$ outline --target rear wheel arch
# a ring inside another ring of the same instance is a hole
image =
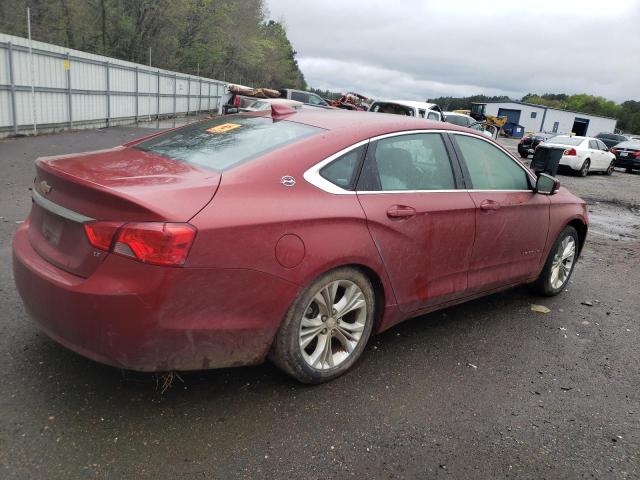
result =
[[[382,319],[384,310],[386,303],[385,293],[386,294],[385,288],[382,280],[378,273],[366,265],[360,264],[346,264],[341,267],[354,268],[364,274],[370,282],[375,294],[375,313],[374,334]]]
[[[580,254],[585,243],[588,229],[588,226],[580,219],[577,218],[570,221],[566,226],[572,226],[577,231],[578,235],[579,242],[578,249],[578,253]]]

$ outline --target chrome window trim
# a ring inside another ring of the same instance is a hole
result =
[[[355,191],[346,190],[320,176],[320,170],[325,166],[340,157],[361,146],[368,144],[370,140],[366,139],[343,149],[316,164],[304,172],[303,177],[307,182],[326,192],[339,195],[356,195]]]
[[[450,189],[448,190],[395,190],[373,191],[357,191],[356,194],[403,194],[408,193],[412,194],[419,193],[459,193],[457,192],[472,193],[490,192],[499,193],[519,193],[517,192],[526,193],[534,193],[534,190],[498,190],[476,189]]]
[[[375,141],[386,138],[405,135],[429,133],[464,135],[479,139],[486,142],[502,151],[524,171],[532,181],[532,185],[536,185],[536,179],[532,173],[505,148],[483,136],[471,133],[454,130],[438,129],[415,129],[378,135],[369,139],[363,140],[339,151],[311,167],[304,172],[303,177],[307,182],[328,193],[339,195],[370,194],[411,193],[442,193],[465,192],[534,192],[533,188],[528,190],[504,190],[470,189],[426,190],[358,191],[350,191],[342,188],[323,178],[319,172],[322,168],[336,159],[354,149]]]
[[[83,215],[67,208],[59,205],[49,200],[44,197],[34,189],[32,191],[32,200],[41,207],[51,213],[75,222],[82,223],[92,221],[95,219]]]

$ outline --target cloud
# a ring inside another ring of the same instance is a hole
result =
[[[640,23],[640,2],[617,0],[602,2],[542,0],[527,5],[521,2],[437,1],[402,0],[336,1],[267,0],[271,18],[283,20],[308,83],[312,86],[342,91],[353,90],[381,98],[423,99],[439,95],[502,94],[518,97],[530,92],[592,93],[619,101],[640,98],[640,35],[635,34]]]

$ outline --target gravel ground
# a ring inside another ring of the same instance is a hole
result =
[[[89,131],[0,141],[0,352],[5,366],[0,374],[0,479],[58,479],[351,478],[640,478],[640,331],[639,318],[640,214],[636,207],[640,194],[640,175],[560,177],[564,184],[590,201],[593,223],[587,246],[566,293],[550,299],[533,297],[526,288],[518,288],[403,323],[372,340],[362,360],[350,374],[328,384],[310,388],[296,384],[270,365],[185,374],[163,395],[156,376],[130,373],[93,363],[62,348],[38,332],[26,314],[13,285],[10,251],[11,236],[29,210],[34,158],[40,155],[102,148],[123,142],[152,130],[115,127],[106,131]],[[550,307],[548,315],[530,311],[532,302]]]

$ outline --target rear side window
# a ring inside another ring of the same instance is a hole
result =
[[[437,112],[431,111],[428,112],[427,118],[431,120],[440,120],[440,116]]]
[[[449,123],[465,127],[469,124],[466,118],[466,117],[455,115],[446,115],[445,121]]]
[[[599,148],[598,144],[596,140],[589,140],[589,148],[591,149],[598,150]]]
[[[478,190],[531,190],[526,172],[511,158],[501,150],[492,144],[484,140],[470,136],[456,134],[454,137],[462,154],[469,173],[473,189]]]
[[[355,185],[358,169],[364,148],[365,147],[361,146],[350,151],[332,162],[320,170],[320,175],[330,182],[340,187],[351,191]]]
[[[177,160],[215,170],[224,170],[238,164],[255,158],[269,151],[294,143],[324,130],[320,128],[283,120],[274,121],[271,117],[258,117],[226,116],[209,121],[200,122],[150,139],[134,146],[134,148],[154,153]]]
[[[436,133],[401,135],[383,139],[376,142],[374,148],[369,148],[363,172],[363,181],[360,190],[381,191],[440,190],[450,190],[456,188],[450,161],[441,135]]]

